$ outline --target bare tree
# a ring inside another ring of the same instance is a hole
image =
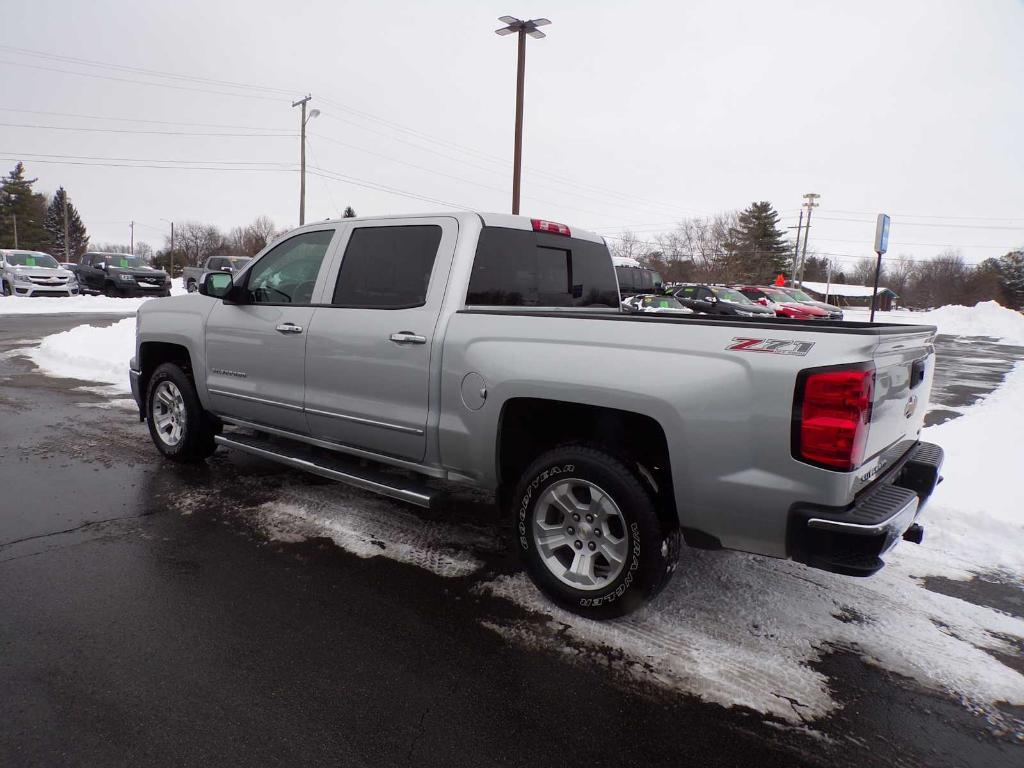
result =
[[[873,285],[877,261],[875,257],[863,257],[852,270],[849,277],[857,284],[868,286]],[[883,283],[880,275],[880,285]]]
[[[177,226],[175,242],[177,252],[182,254],[189,265],[196,266],[207,257],[215,254],[225,248],[225,240],[220,231],[214,226],[196,222],[183,222]]]

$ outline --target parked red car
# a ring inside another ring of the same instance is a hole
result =
[[[828,319],[829,315],[825,310],[799,302],[791,296],[775,287],[742,285],[734,286],[736,290],[751,300],[775,311],[777,316],[803,320],[818,319]]]

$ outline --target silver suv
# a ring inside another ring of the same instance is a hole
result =
[[[50,255],[42,252],[19,250],[0,250],[0,296],[73,296],[79,294],[79,286],[74,273],[63,267]]]

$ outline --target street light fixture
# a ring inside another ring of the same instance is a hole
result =
[[[319,116],[320,112],[318,109],[311,109],[307,117],[306,105],[311,99],[311,95],[306,95],[308,96],[293,103],[292,107],[301,106],[301,131],[300,154],[300,194],[299,225],[303,226],[305,215],[306,160],[306,126],[309,120]]]
[[[516,33],[518,38],[517,85],[515,126],[512,210],[513,215],[518,215],[520,211],[520,200],[523,112],[525,68],[525,40],[527,35],[539,40],[547,36],[537,28],[551,24],[550,20],[545,18],[533,19],[524,21],[512,16],[503,16],[498,19],[507,25],[494,31],[497,35],[504,36]]]

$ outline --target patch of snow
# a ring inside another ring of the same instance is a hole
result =
[[[129,361],[134,353],[135,339],[135,318],[126,318],[106,327],[81,325],[67,331],[44,337],[39,345],[22,351],[27,356],[45,373],[53,376],[91,381],[111,385],[118,394],[130,392],[128,372]],[[28,303],[34,300],[24,300]]]
[[[1007,343],[1024,345],[1024,314],[1005,307],[994,301],[985,301],[970,307],[959,305],[950,305],[924,312],[912,312],[908,310],[895,310],[887,312],[876,312],[875,321],[938,326],[938,333],[959,336],[992,337]],[[856,308],[844,308],[844,319],[852,321],[868,321],[869,309]]]
[[[558,650],[567,650],[567,639],[593,656],[610,647],[624,670],[725,706],[744,706],[796,723],[823,717],[836,708],[828,679],[812,666],[834,648],[852,650],[868,662],[960,699],[1000,723],[996,702],[1024,705],[1024,676],[1003,664],[989,650],[1013,656],[1020,652],[1003,638],[1024,638],[1024,620],[925,589],[922,581],[927,575],[961,579],[997,572],[1013,584],[1024,580],[1024,511],[1013,485],[1024,462],[1024,407],[1024,363],[1018,363],[1000,388],[956,420],[926,429],[921,438],[940,444],[946,452],[945,480],[921,515],[927,532],[923,545],[902,544],[887,556],[888,566],[870,579],[857,579],[808,569],[796,563],[731,552],[715,553],[684,549],[679,569],[663,594],[640,612],[615,622],[594,623],[557,608],[544,598],[524,575],[502,576],[477,588],[550,618],[546,625],[529,622],[487,623],[515,641]]]
[[[402,505],[339,485],[323,487],[289,486],[277,500],[263,504],[255,513],[257,524],[271,540],[294,542],[315,537],[326,537],[345,550],[362,558],[383,557],[423,568],[443,577],[463,577],[478,571],[484,565],[472,550],[493,550],[496,545],[493,535],[483,531],[477,532],[443,523],[430,522],[410,513]]]
[[[103,296],[81,295],[69,297],[18,297],[14,296],[0,297],[0,315],[71,314],[134,314],[140,305],[154,297],[124,298],[115,298]],[[172,282],[171,295],[182,295],[187,293],[181,278],[174,278]]]

